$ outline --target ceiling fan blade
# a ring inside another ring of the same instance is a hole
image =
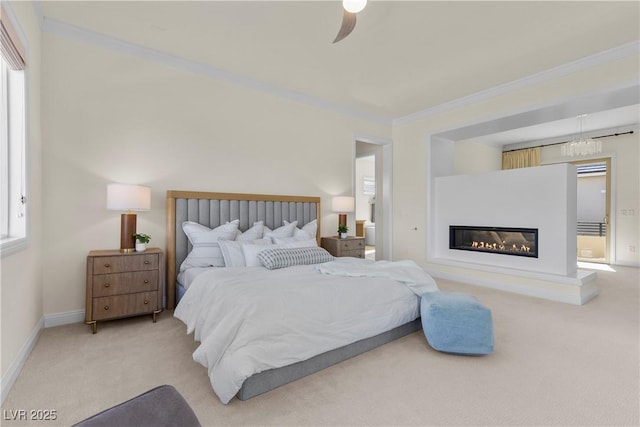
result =
[[[355,26],[356,22],[356,14],[348,12],[349,11],[344,10],[342,24],[338,33],[333,43],[337,43],[349,35],[353,30]]]

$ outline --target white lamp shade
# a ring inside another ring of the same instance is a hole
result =
[[[357,13],[363,10],[367,4],[367,0],[343,0],[343,8],[348,12],[353,13]]]
[[[355,201],[354,197],[346,196],[333,196],[332,199],[332,211],[339,213],[349,213],[354,212],[355,208]]]
[[[136,185],[120,184],[108,184],[107,189],[107,209],[111,210],[126,211],[145,211],[150,210],[150,206],[151,192],[150,187]]]

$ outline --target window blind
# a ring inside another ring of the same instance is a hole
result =
[[[8,18],[9,17],[3,7],[0,11],[0,53],[10,68],[14,70],[24,70],[26,66],[25,57],[25,50],[13,26]]]

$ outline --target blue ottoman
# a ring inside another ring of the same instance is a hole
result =
[[[443,352],[467,355],[483,355],[493,352],[494,344],[493,326],[491,311],[480,303],[475,297],[466,294],[453,292],[437,292],[424,293],[421,298],[421,320],[424,333],[428,343],[433,349]]]

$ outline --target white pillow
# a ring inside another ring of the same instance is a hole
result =
[[[297,221],[295,221],[290,223],[286,221],[284,225],[274,230],[269,230],[264,233],[264,237],[272,239],[275,238],[292,237],[297,225]]]
[[[316,238],[317,230],[317,220],[314,220],[304,225],[302,228],[295,228],[293,236],[303,240],[314,238]],[[289,222],[285,221],[283,222],[286,224]]]
[[[237,232],[237,236],[235,240],[242,241],[261,239],[263,236],[264,230],[264,226],[263,221],[258,221],[253,224],[253,226],[244,232],[241,232],[239,229]]]
[[[224,260],[218,242],[222,240],[232,240],[236,237],[236,232],[239,222],[228,223],[212,229],[195,222],[187,221],[182,224],[183,230],[193,247],[179,268],[181,272],[191,267],[224,267]]]
[[[262,266],[262,264],[258,258],[258,254],[262,251],[269,248],[277,248],[279,245],[269,244],[264,245],[243,245],[242,248],[244,254],[245,264],[247,267],[251,267]]]
[[[265,239],[256,239],[258,240],[244,241],[220,241],[219,244],[223,259],[226,267],[242,267],[246,266],[245,258],[243,250],[243,246],[262,246],[269,245],[271,242]]]

